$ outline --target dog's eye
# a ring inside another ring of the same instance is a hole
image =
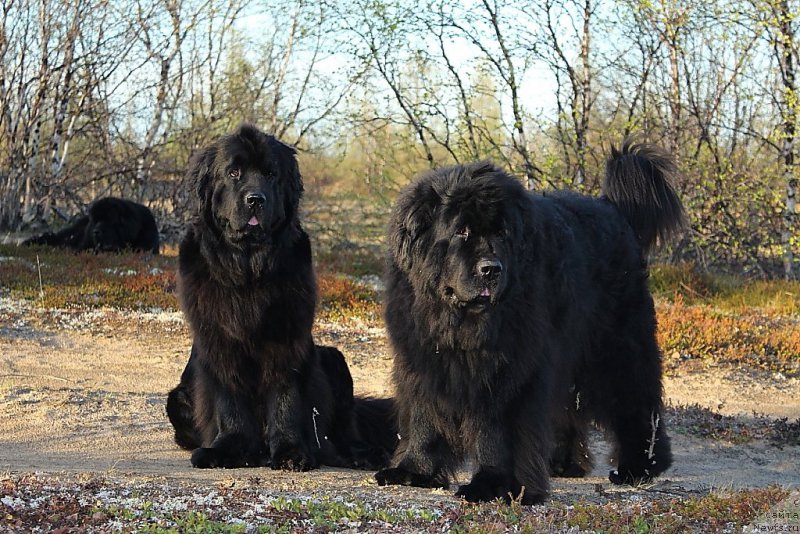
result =
[[[234,178],[239,178],[241,174],[240,169],[236,168],[232,169],[228,172],[229,177]]]
[[[469,228],[465,227],[460,229],[455,233],[455,236],[459,237],[465,240],[469,238],[470,233]]]

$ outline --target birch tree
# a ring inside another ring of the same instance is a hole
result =
[[[5,0],[0,5],[3,20],[0,30],[0,146],[4,147],[0,160],[0,170],[4,175],[0,187],[0,228],[13,229],[28,224],[50,211],[54,196],[63,192],[66,164],[78,117],[87,115],[91,102],[90,95],[108,72],[107,55],[98,50],[102,46],[119,53],[115,24],[105,25],[100,4],[93,0],[77,0],[65,6],[54,0],[42,0],[36,3]],[[86,28],[99,28],[88,32]]]
[[[210,0],[194,3],[182,0],[136,0],[130,15],[134,33],[137,37],[145,59],[141,67],[153,69],[157,74],[154,84],[147,88],[147,94],[152,95],[152,99],[147,98],[147,113],[151,117],[147,121],[136,161],[135,171],[129,194],[139,200],[143,199],[155,159],[153,154],[159,137],[174,121],[174,113],[183,95],[185,71],[183,52],[184,43],[189,33],[196,29],[201,19],[210,8]]]
[[[767,21],[775,58],[778,66],[779,80],[779,96],[778,100],[781,118],[780,133],[780,153],[783,180],[785,189],[783,217],[783,226],[780,239],[783,250],[784,278],[793,279],[798,277],[795,253],[798,244],[797,203],[796,199],[798,186],[797,171],[795,162],[796,144],[796,134],[798,115],[797,71],[798,57],[796,30],[798,15],[798,6],[787,0],[769,0],[766,4],[769,16]]]
[[[540,7],[542,34],[534,43],[534,49],[549,67],[556,80],[556,129],[565,167],[571,170],[573,185],[580,186],[585,182],[587,174],[587,159],[590,149],[589,142],[590,120],[596,97],[593,90],[594,66],[594,51],[592,47],[592,33],[596,24],[595,15],[596,4],[591,0],[545,0]]]

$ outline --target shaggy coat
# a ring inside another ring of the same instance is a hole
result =
[[[609,158],[603,197],[594,198],[568,193],[530,194],[515,178],[486,162],[452,167],[426,173],[400,193],[389,227],[384,317],[395,356],[393,371],[401,440],[390,466],[375,474],[379,483],[448,488],[456,469],[468,458],[477,467],[470,482],[459,487],[456,493],[470,501],[520,498],[523,503],[541,503],[549,491],[549,475],[582,476],[592,468],[586,434],[589,421],[599,423],[614,439],[612,483],[635,483],[652,478],[668,468],[672,458],[662,415],[661,357],[656,342],[654,305],[647,286],[646,250],[681,227],[683,210],[668,181],[675,168],[668,157],[653,147],[626,143]]]
[[[191,162],[188,176],[197,194],[196,217],[180,244],[178,288],[181,305],[194,337],[191,355],[179,385],[168,395],[167,411],[179,446],[193,450],[191,461],[196,468],[268,465],[275,469],[307,470],[321,465],[353,465],[370,463],[365,458],[355,458],[353,451],[362,447],[353,418],[353,390],[351,376],[341,352],[331,347],[315,347],[311,333],[316,301],[316,290],[309,239],[297,217],[303,186],[293,149],[247,124],[201,151]],[[388,418],[383,401],[361,400]],[[392,436],[388,426],[383,435]]]

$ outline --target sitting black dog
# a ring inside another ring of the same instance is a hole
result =
[[[72,224],[56,233],[48,232],[28,239],[21,244],[26,245],[44,245],[74,249],[79,251],[90,250],[101,252],[113,252],[128,249],[159,254],[159,234],[155,219],[149,208],[129,200],[111,197],[106,197],[94,201],[88,208],[88,213],[80,217]]]
[[[315,345],[312,333],[317,294],[310,239],[302,226],[299,207],[304,188],[294,149],[253,126],[246,124],[213,142],[193,157],[187,175],[195,197],[193,218],[179,246],[178,295],[193,337],[190,357],[177,385],[168,395],[166,409],[178,446],[192,451],[191,464],[198,468],[269,466],[273,469],[304,471],[324,465],[343,467],[382,467],[397,443],[392,400],[353,397],[353,382],[344,355],[335,348]]]

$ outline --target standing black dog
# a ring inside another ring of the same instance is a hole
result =
[[[518,181],[487,162],[446,168],[423,175],[400,194],[390,223],[384,316],[395,355],[393,377],[396,388],[401,441],[390,467],[376,473],[378,483],[447,488],[457,467],[468,457],[478,466],[470,482],[456,492],[469,501],[518,498],[524,503],[539,503],[547,497],[550,473],[582,477],[591,467],[586,436],[587,423],[597,421],[615,440],[614,469],[609,476],[613,483],[638,483],[660,474],[671,465],[671,451],[662,416],[661,358],[656,342],[654,305],[647,286],[646,251],[682,226],[683,209],[668,180],[676,170],[671,159],[655,147],[626,143],[608,159],[603,197],[594,198],[568,193],[529,194]]]
[[[93,250],[100,252],[112,252],[126,250],[143,251],[159,254],[159,234],[155,219],[150,209],[143,205],[129,200],[112,197],[105,197],[96,200],[90,204],[86,214],[78,218],[74,223],[55,233],[48,232],[24,241],[22,245],[44,245],[69,248],[80,251]]]
[[[316,291],[309,238],[301,226],[297,210],[304,189],[293,149],[248,124],[203,149],[191,162],[188,177],[198,197],[196,216],[180,246],[178,290],[182,307],[194,337],[191,355],[178,386],[168,395],[167,410],[179,446],[192,450],[191,463],[200,468],[269,465],[275,469],[308,470],[320,465],[368,465],[386,454],[360,442],[354,422],[352,379],[342,354],[337,349],[314,346],[311,333],[316,301]],[[359,399],[359,413],[366,416],[365,424],[383,431],[366,437],[373,444],[384,438],[391,448],[394,437],[387,400]],[[357,457],[356,448],[370,456]]]

